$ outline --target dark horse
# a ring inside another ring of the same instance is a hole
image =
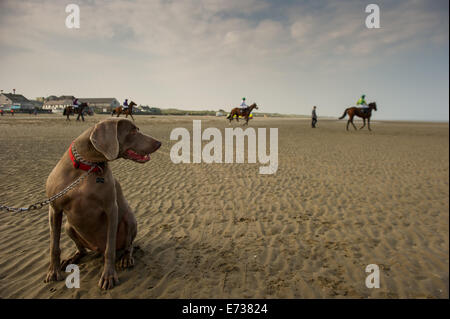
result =
[[[125,109],[121,106],[117,107],[112,111],[111,116],[115,115],[116,113],[118,118],[122,113],[126,115],[126,118],[130,115],[134,122],[134,118],[132,114],[133,110],[133,106],[134,106],[138,105],[134,102],[132,100],[129,105],[128,109]]]
[[[346,129],[348,130],[348,129],[350,122],[353,126],[355,130],[357,129],[353,122],[353,119],[355,115],[359,117],[363,118],[364,123],[362,127],[360,129],[364,128],[366,124],[366,118],[368,122],[368,128],[370,132],[371,130],[370,125],[370,121],[371,115],[373,110],[377,111],[377,106],[375,102],[372,102],[368,104],[369,107],[364,112],[363,108],[353,107],[347,108],[344,112],[344,114],[338,119],[342,119],[348,114],[349,118]]]
[[[70,105],[64,108],[63,115],[66,115],[66,120],[70,121],[70,120],[69,116],[73,114],[78,114],[77,119],[76,118],[77,122],[80,118],[80,115],[83,122],[84,121],[84,117],[83,112],[84,114],[84,109],[88,107],[88,104],[86,103],[81,103],[78,108],[74,108],[74,107]]]
[[[236,121],[240,122],[239,121],[239,116],[240,116],[244,117],[246,121],[245,125],[248,125],[249,117],[253,109],[258,109],[257,105],[258,104],[254,103],[253,104],[243,110],[237,107],[232,109],[228,117],[226,118],[229,120],[230,124],[231,122],[234,118],[235,115],[236,117]]]

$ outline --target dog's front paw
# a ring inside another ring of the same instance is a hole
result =
[[[134,266],[134,258],[130,255],[132,254],[126,254],[120,259],[119,263],[119,267],[122,269],[124,269],[129,268]]]
[[[118,276],[114,267],[105,267],[103,271],[100,279],[98,283],[98,286],[102,289],[111,289],[116,285],[119,283]]]
[[[53,281],[58,281],[62,280],[62,276],[59,267],[56,267],[50,266],[46,276],[46,279],[43,281],[46,283]]]

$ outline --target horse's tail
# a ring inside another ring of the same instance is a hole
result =
[[[342,116],[338,118],[340,119],[339,120],[343,119],[343,117],[344,119],[347,114],[347,112],[349,108],[345,109],[345,110]]]

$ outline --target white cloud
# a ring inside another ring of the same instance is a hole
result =
[[[294,6],[286,16],[286,20],[257,19],[257,13],[269,9],[269,3],[262,1],[214,1],[210,0],[198,1],[143,1],[128,2],[111,0],[107,1],[81,3],[81,13],[82,27],[79,31],[69,30],[64,27],[65,12],[62,3],[53,1],[33,2],[2,2],[2,7],[14,8],[15,14],[1,18],[0,44],[13,41],[15,46],[35,50],[45,50],[49,41],[70,40],[76,45],[77,41],[88,41],[113,42],[117,47],[144,52],[167,59],[176,59],[182,55],[185,58],[205,58],[209,56],[232,57],[239,54],[242,59],[252,60],[257,56],[270,59],[270,54],[286,54],[285,58],[308,58],[323,51],[323,59],[332,50],[339,46],[339,51],[351,55],[371,55],[372,50],[381,50],[386,45],[393,46],[403,41],[427,41],[426,35],[432,36],[435,43],[441,43],[448,32],[434,16],[434,12],[421,11],[423,2],[406,3],[385,11],[381,4],[382,20],[382,29],[368,31],[364,26],[365,14],[361,5],[356,6],[353,2],[337,5],[333,1],[321,11],[315,14]],[[247,15],[256,14],[256,18]]]
[[[250,91],[261,92],[269,82],[269,87],[280,91],[299,74],[327,74],[331,72],[364,69],[381,61],[422,46],[448,46],[448,16],[428,7],[426,1],[380,2],[382,29],[369,31],[364,25],[366,14],[361,1],[339,1],[284,4],[257,0],[150,1],[146,0],[127,1],[111,0],[80,2],[81,14],[81,30],[65,29],[65,4],[59,1],[41,1],[0,1],[0,46],[8,49],[1,52],[0,66],[4,70],[17,73],[17,79],[31,78],[36,89],[41,85],[57,87],[66,82],[64,89],[77,88],[81,91],[95,88],[106,92],[124,90],[136,92],[143,99],[153,99],[166,102],[170,98],[179,103],[191,104],[206,94],[211,98],[221,94],[212,91],[218,88],[232,92]],[[171,97],[173,87],[177,87],[178,97]],[[143,93],[144,82],[153,87]],[[220,98],[221,103],[230,103],[231,99]],[[66,78],[65,71],[71,76]]]

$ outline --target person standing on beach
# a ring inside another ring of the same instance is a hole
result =
[[[317,118],[316,110],[316,106],[314,106],[312,110],[312,128],[316,128]]]

